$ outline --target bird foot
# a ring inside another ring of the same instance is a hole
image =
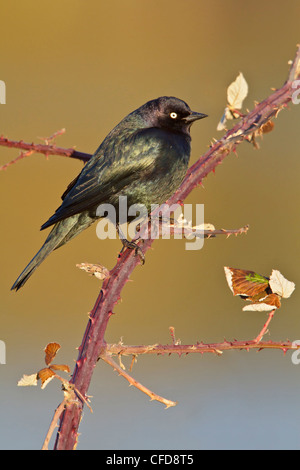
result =
[[[126,248],[135,250],[135,255],[139,255],[142,265],[145,263],[145,258],[144,254],[141,249],[137,243],[130,241],[126,239],[119,224],[117,223],[116,227],[121,241],[123,245],[119,255],[120,256]]]
[[[142,265],[145,264],[145,258],[144,254],[141,249],[139,245],[138,245],[134,242],[130,241],[126,239],[121,239],[123,246],[120,252],[120,256],[126,248],[135,250],[135,255],[138,255],[140,258]]]

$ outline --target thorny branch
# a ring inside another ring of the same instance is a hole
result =
[[[73,384],[71,384],[66,380],[61,378],[59,375],[55,374],[55,377],[62,382],[62,389],[64,393],[64,399],[56,409],[53,418],[51,422],[45,439],[41,450],[48,450],[48,446],[53,433],[56,428],[58,428],[58,422],[60,418],[63,411],[72,403],[75,407],[79,403],[78,398],[84,402],[90,410],[92,412],[93,412],[86,398],[81,395],[79,391],[75,388]]]
[[[137,356],[141,354],[155,354],[159,355],[170,354],[178,354],[180,357],[182,354],[205,353],[215,353],[220,354],[228,350],[245,350],[247,351],[253,349],[280,349],[284,352],[297,349],[291,341],[282,341],[278,342],[270,341],[258,341],[255,339],[253,340],[240,341],[236,340],[232,341],[224,340],[223,342],[206,344],[202,342],[190,345],[164,345],[160,344],[148,345],[125,345],[120,343],[107,345],[107,351],[112,355],[116,355]]]
[[[100,354],[99,359],[103,359],[102,356],[107,354],[121,356],[127,356],[131,355],[135,358],[140,354],[155,354],[160,355],[169,354],[178,354],[180,357],[182,354],[205,353],[214,353],[219,355],[223,354],[223,351],[234,350],[244,350],[248,351],[252,349],[256,349],[260,350],[265,349],[280,349],[285,353],[289,350],[297,349],[300,345],[296,346],[290,341],[281,341],[277,342],[271,341],[262,341],[263,336],[268,332],[268,328],[275,313],[275,308],[269,314],[266,322],[256,338],[252,340],[240,341],[236,340],[232,341],[225,340],[221,342],[206,344],[202,342],[198,342],[192,345],[182,345],[180,340],[175,341],[174,334],[174,328],[170,327],[173,344],[162,345],[160,344],[131,346],[133,345],[125,345],[121,342],[114,344],[107,344],[104,353]]]
[[[51,136],[47,138],[43,138],[45,144],[26,143],[22,140],[18,141],[9,140],[3,136],[0,136],[0,145],[11,148],[15,148],[23,150],[16,158],[9,162],[4,165],[0,166],[0,171],[6,169],[13,164],[22,159],[35,153],[39,153],[43,154],[47,157],[51,155],[55,155],[69,157],[81,160],[85,163],[90,159],[91,155],[85,153],[79,152],[72,148],[67,149],[59,147],[53,144],[49,144],[49,142],[53,141],[56,137],[64,133],[66,129],[62,129]]]

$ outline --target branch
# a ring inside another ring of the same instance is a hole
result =
[[[130,386],[134,385],[138,389],[144,393],[149,396],[151,401],[154,400],[162,403],[166,405],[166,409],[173,406],[176,406],[177,402],[172,401],[162,397],[153,392],[134,379],[120,366],[113,360],[109,354],[103,353],[100,357],[102,360],[112,366],[114,370],[118,371],[119,374],[128,380]]]
[[[182,202],[199,183],[223,161],[226,156],[236,149],[237,145],[246,140],[250,141],[255,135],[259,134],[260,128],[270,120],[278,115],[279,110],[285,108],[291,100],[293,92],[292,81],[299,77],[300,71],[300,46],[298,46],[297,54],[292,64],[288,78],[283,86],[259,104],[235,126],[218,141],[189,169],[183,183],[173,196],[168,200],[169,205]],[[139,258],[131,250],[125,250],[110,273],[109,277],[104,280],[102,288],[91,313],[82,342],[79,348],[79,354],[71,380],[82,395],[86,395],[98,357],[105,352],[106,344],[104,337],[107,325],[115,305],[120,298],[121,292],[132,272],[139,262]],[[61,419],[59,431],[56,438],[55,449],[62,450],[73,449],[77,441],[78,429],[82,413],[83,402],[80,406],[70,405],[64,412]],[[146,240],[140,246],[144,254],[151,247],[153,240]]]
[[[266,322],[257,337],[252,340],[240,341],[236,340],[232,341],[228,341],[225,339],[221,342],[204,344],[202,341],[192,345],[182,345],[178,339],[176,342],[174,335],[174,328],[170,327],[172,339],[172,344],[163,345],[159,344],[149,345],[137,345],[139,346],[124,345],[121,341],[117,344],[106,344],[105,352],[100,355],[101,359],[103,354],[118,355],[119,357],[123,355],[127,356],[131,355],[135,357],[141,354],[157,354],[161,355],[168,354],[178,354],[180,357],[182,354],[209,353],[215,353],[219,355],[223,354],[223,351],[234,350],[243,350],[258,349],[259,351],[263,349],[280,349],[285,353],[290,350],[300,349],[300,345],[296,345],[289,340],[276,342],[272,341],[262,341],[263,336],[266,334],[271,321],[274,316],[276,310],[274,308],[269,314]]]
[[[296,345],[289,341],[282,341],[278,342],[268,341],[262,342],[262,338],[267,332],[271,321],[277,309],[273,309],[269,314],[266,322],[260,332],[254,340],[242,341],[235,340],[230,342],[224,339],[224,341],[219,343],[204,344],[203,342],[192,345],[181,345],[180,340],[175,340],[175,330],[173,326],[169,328],[172,340],[172,345],[165,345],[157,344],[145,346],[130,346],[124,345],[121,341],[117,344],[107,345],[99,357],[114,368],[113,369],[118,371],[120,375],[127,379],[130,385],[134,385],[138,389],[147,395],[150,396],[151,400],[155,400],[165,404],[167,409],[171,406],[175,406],[177,403],[162,397],[151,391],[125,372],[125,367],[121,361],[122,356],[132,355],[132,362],[130,367],[130,371],[139,354],[155,354],[160,355],[177,353],[180,358],[182,354],[199,353],[213,353],[218,355],[222,355],[223,351],[232,350],[243,350],[258,349],[259,352],[263,349],[281,349],[285,353],[289,350],[300,349],[300,345]],[[118,355],[120,365],[119,367],[112,358],[113,355]]]

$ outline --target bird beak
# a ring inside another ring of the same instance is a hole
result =
[[[185,121],[189,123],[191,123],[197,120],[202,119],[206,117],[208,117],[209,116],[205,114],[192,111],[191,114],[185,117],[184,120]]]

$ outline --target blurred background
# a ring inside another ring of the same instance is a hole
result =
[[[267,97],[271,87],[280,87],[288,76],[288,61],[294,57],[299,37],[300,3],[296,0],[265,2],[254,0],[245,4],[237,1],[167,0],[54,1],[46,4],[30,0],[2,2],[0,79],[6,82],[6,105],[0,105],[0,133],[11,139],[37,142],[64,127],[67,133],[56,140],[57,145],[93,153],[109,131],[126,115],[150,99],[163,95],[174,95],[186,101],[192,109],[206,113],[210,117],[192,126],[192,164],[206,151],[212,139],[223,135],[215,130],[225,108],[227,88],[241,70],[250,86],[244,109]],[[246,143],[238,147],[238,157],[231,154],[185,202],[205,204],[205,220],[220,228],[237,228],[250,223],[249,233],[243,236],[208,240],[201,251],[185,251],[185,240],[158,240],[147,254],[145,266],[135,270],[109,323],[105,340],[129,344],[171,343],[169,327],[174,325],[176,336],[184,344],[238,339],[250,340],[258,334],[267,318],[266,313],[242,312],[243,302],[232,296],[225,280],[223,266],[251,269],[268,276],[275,267],[296,284],[296,290],[277,313],[265,338],[271,340],[300,339],[299,301],[299,145],[299,107],[291,105],[289,109],[280,113],[272,133],[265,135],[258,151]],[[73,367],[90,312],[102,283],[74,267],[80,262],[100,263],[111,269],[114,265],[121,245],[119,240],[100,241],[96,236],[96,224],[50,256],[18,294],[9,291],[12,283],[44,242],[47,233],[38,230],[60,204],[60,196],[82,167],[82,162],[57,156],[32,155],[0,173],[1,223],[0,339],[6,343],[6,365],[0,365],[1,382],[0,389],[1,416],[0,445],[2,449],[40,449],[55,409],[62,399],[59,383],[51,382],[46,389],[16,387],[17,382],[23,374],[32,374],[44,366],[44,348],[51,340],[61,344],[56,363],[67,363]],[[290,352],[264,350],[260,352],[230,351],[219,357],[210,354],[179,357],[139,357],[132,371],[133,376],[158,394],[179,402],[177,406],[167,410],[132,387],[106,364],[98,362],[89,392],[92,397],[93,415],[86,408],[80,428],[78,449],[299,449],[300,419],[299,399],[300,367],[292,364]],[[18,155],[17,150],[0,147],[0,166]]]

